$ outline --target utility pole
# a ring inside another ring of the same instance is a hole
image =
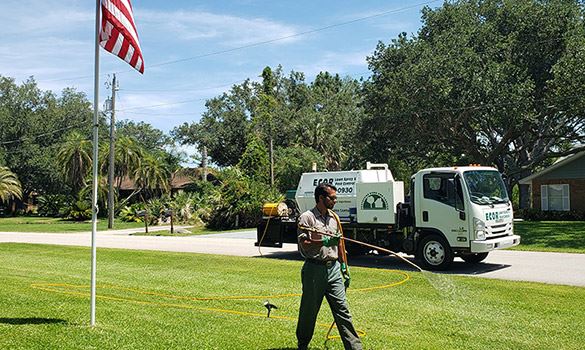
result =
[[[113,75],[113,79],[111,85],[112,90],[112,94],[109,105],[107,104],[111,116],[110,123],[109,159],[108,180],[108,229],[112,229],[114,225],[114,190],[113,186],[114,182],[114,176],[115,148],[115,108],[116,92],[118,88],[117,82],[115,73]]]

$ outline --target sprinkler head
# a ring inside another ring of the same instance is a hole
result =
[[[270,301],[266,301],[265,300],[264,305],[267,309],[267,318],[269,318],[272,309],[278,309],[278,307],[277,306],[270,303],[268,302]]]

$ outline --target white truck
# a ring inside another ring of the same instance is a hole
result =
[[[447,269],[456,255],[468,263],[477,263],[485,259],[490,251],[515,246],[520,243],[520,236],[513,234],[513,209],[501,176],[496,168],[481,166],[463,166],[423,169],[411,177],[410,192],[405,201],[403,181],[395,181],[386,164],[373,164],[368,162],[365,170],[303,173],[293,199],[289,194],[284,206],[281,202],[278,211],[264,211],[265,215],[257,230],[258,238],[256,245],[278,247],[285,243],[296,243],[296,221],[299,214],[315,206],[314,191],[318,183],[326,182],[337,187],[337,203],[334,209],[341,219],[345,236],[350,238],[394,251],[414,255],[425,269],[442,270]],[[346,248],[350,256],[367,253],[369,248],[348,242]]]

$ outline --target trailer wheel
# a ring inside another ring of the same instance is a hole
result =
[[[425,269],[430,270],[446,270],[452,262],[454,257],[453,253],[447,241],[442,236],[435,234],[430,234],[422,239],[419,243],[417,248],[417,258]]]
[[[475,264],[480,262],[486,259],[488,255],[488,251],[483,253],[465,254],[461,255],[461,257],[465,262]]]

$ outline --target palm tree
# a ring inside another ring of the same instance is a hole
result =
[[[12,198],[22,198],[22,187],[20,181],[18,180],[17,175],[10,171],[11,170],[7,167],[0,166],[0,202],[6,202]]]
[[[145,151],[143,148],[134,138],[126,136],[117,137],[114,154],[115,160],[114,159],[115,167],[114,173],[115,181],[114,185],[115,189],[115,198],[118,197],[120,188],[123,180],[127,177],[130,179],[135,181],[134,177],[141,163],[141,159],[144,157]],[[100,169],[103,174],[107,174],[109,161],[109,145],[105,142],[100,148]],[[123,206],[126,203],[141,190],[136,188],[128,197],[120,200],[119,205]]]
[[[117,139],[115,151],[116,175],[120,182],[123,177],[132,175],[140,165],[141,161],[145,153],[144,149],[133,137],[123,136]]]
[[[74,131],[69,134],[66,138],[66,142],[58,152],[57,159],[61,172],[65,179],[71,186],[74,192],[76,193],[85,186],[86,182],[85,181],[86,177],[89,173],[92,166],[92,145],[91,141],[85,138],[81,133]]]
[[[119,188],[121,183],[126,176],[131,177],[136,170],[140,166],[140,161],[143,156],[145,151],[141,146],[134,138],[126,136],[122,136],[116,139],[114,155],[115,159],[115,175],[117,182],[115,186]],[[100,153],[99,157],[100,161],[100,170],[102,174],[108,174],[109,158],[109,143],[104,143],[100,145]]]
[[[166,193],[170,190],[170,182],[171,174],[164,160],[160,155],[146,154],[141,161],[139,166],[134,173],[134,178],[141,191],[146,191],[161,190],[161,192]]]

